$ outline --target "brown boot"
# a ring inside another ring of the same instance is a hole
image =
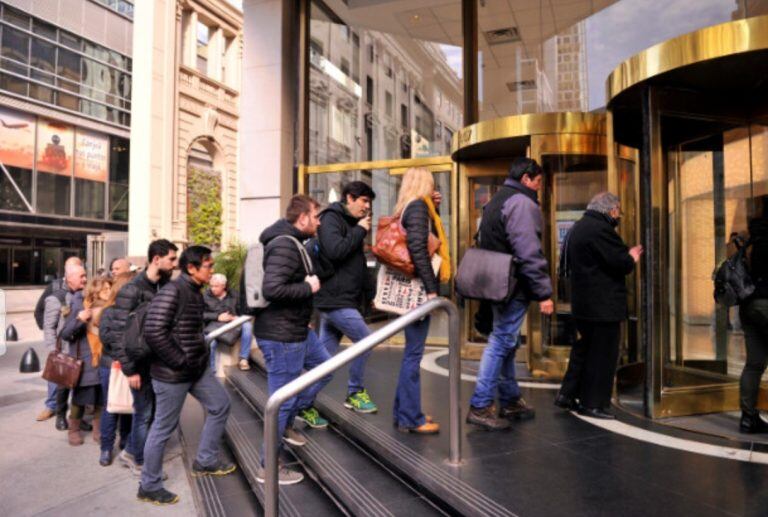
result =
[[[100,443],[101,438],[100,427],[101,410],[97,408],[95,412],[94,417],[92,421],[93,431],[92,435],[93,439],[96,443]]]
[[[70,446],[76,446],[83,445],[84,441],[80,433],[80,419],[76,419],[70,418],[69,420],[68,437],[68,441]]]
[[[484,408],[478,408],[471,406],[467,415],[466,420],[467,423],[476,425],[487,431],[496,431],[508,429],[510,427],[509,423],[506,419],[498,418],[496,415],[496,409],[495,405],[491,405]]]

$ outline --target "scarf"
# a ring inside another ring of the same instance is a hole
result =
[[[439,271],[438,276],[440,282],[445,283],[449,282],[451,278],[451,267],[449,249],[448,244],[441,219],[437,211],[431,196],[425,196],[423,199],[426,205],[433,224],[440,242],[440,246],[438,249],[438,253],[442,260]]]
[[[92,356],[92,367],[98,367],[103,351],[103,345],[99,336],[99,320],[105,304],[102,300],[98,300],[94,303],[85,302],[83,307],[92,309],[92,314],[91,318],[86,325],[86,336]]]

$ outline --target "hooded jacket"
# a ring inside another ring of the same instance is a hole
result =
[[[322,310],[331,310],[343,308],[360,308],[368,300],[372,299],[375,293],[369,278],[364,248],[364,244],[367,231],[358,224],[358,219],[349,214],[344,204],[334,201],[321,215],[321,224],[318,230],[321,258],[332,266],[333,274],[322,281],[321,290],[315,295],[315,308]]]
[[[306,341],[313,310],[313,295],[310,284],[305,281],[305,277],[313,273],[306,271],[299,249],[292,240],[278,237],[284,235],[292,236],[301,242],[311,236],[302,234],[299,230],[285,219],[280,219],[261,234],[260,241],[264,246],[264,278],[262,288],[263,295],[271,303],[257,315],[254,322],[253,331],[257,339],[291,343]]]

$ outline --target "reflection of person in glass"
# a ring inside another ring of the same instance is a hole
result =
[[[768,423],[761,419],[756,407],[761,379],[768,364],[768,194],[758,198],[757,216],[750,221],[748,226],[751,245],[747,251],[752,279],[755,285],[755,290],[751,297],[743,302],[739,308],[739,314],[745,338],[746,348],[746,361],[740,380],[740,405],[742,412],[739,429],[744,433],[759,433],[768,432]]]
[[[62,171],[66,169],[68,164],[68,160],[66,154],[66,150],[64,146],[60,144],[61,140],[58,135],[53,135],[51,138],[51,143],[47,144],[43,155],[40,160],[40,164],[56,171]]]

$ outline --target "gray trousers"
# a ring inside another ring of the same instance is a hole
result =
[[[162,488],[162,467],[164,451],[167,442],[178,424],[182,408],[188,392],[198,400],[206,411],[205,420],[196,457],[196,461],[203,466],[213,466],[219,461],[218,456],[221,440],[230,409],[230,401],[228,395],[211,370],[207,369],[200,379],[195,382],[175,384],[152,380],[156,403],[155,416],[150,428],[144,448],[144,460],[140,484],[145,491],[154,491]]]

